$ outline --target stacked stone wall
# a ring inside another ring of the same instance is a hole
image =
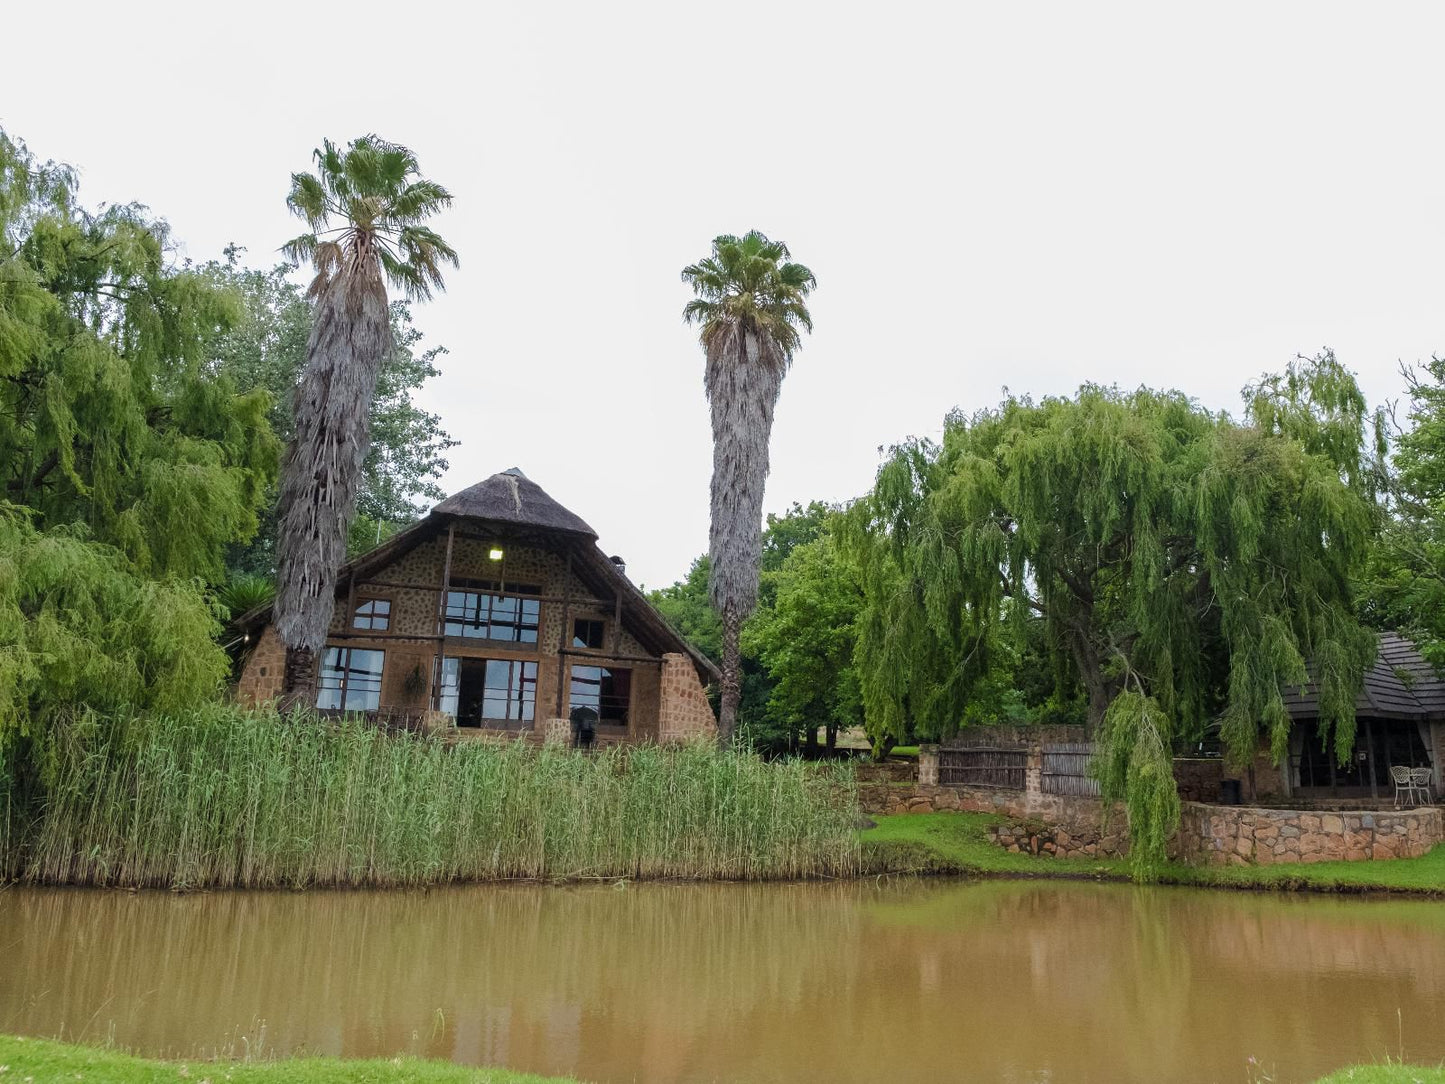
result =
[[[693,662],[683,653],[668,653],[663,656],[658,721],[658,741],[666,743],[713,738],[717,732],[717,722]]]
[[[1442,840],[1442,812],[1438,807],[1399,811],[1305,811],[1185,803],[1177,842],[1180,856],[1190,861],[1218,865],[1301,863],[1342,860],[1362,860],[1420,856]]]
[[[280,697],[283,690],[285,648],[272,625],[267,624],[262,630],[255,646],[243,664],[241,675],[236,687],[235,693],[238,703],[246,707],[257,707]]]
[[[1101,857],[1119,857],[1127,855],[1129,847],[1126,829],[1121,818],[1112,821],[1108,828],[1093,824],[1049,825],[1030,820],[1012,822],[991,827],[988,833],[995,843],[1012,853],[1029,853],[1043,857],[1080,858]]]

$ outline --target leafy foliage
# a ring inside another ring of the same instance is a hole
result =
[[[1445,359],[1435,357],[1420,370],[1404,370],[1409,399],[1405,429],[1398,435],[1386,483],[1388,513],[1379,544],[1372,552],[1363,583],[1363,617],[1378,628],[1406,630],[1435,665],[1445,668]]]
[[[46,726],[79,704],[110,711],[124,707],[173,711],[186,709],[218,694],[229,665],[215,641],[219,626],[199,584],[188,580],[155,580],[138,575],[133,565],[112,547],[89,540],[83,527],[57,527],[43,533],[35,529],[24,510],[0,503],[0,781],[6,777],[5,748],[17,737],[43,738]]]
[[[1130,864],[1135,878],[1141,880],[1154,880],[1167,858],[1167,844],[1178,828],[1181,805],[1173,773],[1170,721],[1157,702],[1136,688],[1122,690],[1108,706],[1097,739],[1099,754],[1091,761],[1091,769],[1107,802],[1125,801],[1131,837]]]
[[[223,578],[225,545],[254,533],[280,450],[266,419],[270,399],[262,389],[238,395],[232,379],[209,366],[210,347],[240,316],[235,297],[195,271],[175,269],[167,263],[167,228],[138,205],[110,206],[91,213],[77,205],[72,171],[35,160],[23,144],[0,133],[0,474],[4,499],[30,509],[39,529],[83,523],[88,537],[120,549],[140,572],[157,576]]]
[[[870,733],[898,735],[909,722],[922,734],[945,736],[958,727],[978,689],[986,687],[1005,641],[1021,644],[1030,614],[1043,621],[1045,642],[1066,655],[1088,695],[1088,719],[1104,744],[1139,730],[1103,724],[1129,674],[1135,687],[1129,718],[1147,720],[1161,735],[1195,736],[1217,717],[1228,754],[1239,764],[1250,761],[1263,731],[1277,759],[1284,754],[1290,726],[1280,691],[1306,680],[1306,660],[1313,660],[1320,682],[1321,736],[1344,758],[1354,743],[1354,698],[1375,642],[1356,622],[1351,584],[1373,535],[1373,509],[1359,477],[1342,468],[1339,444],[1313,443],[1297,429],[1293,401],[1272,399],[1269,418],[1256,397],[1251,409],[1266,424],[1240,425],[1205,410],[1178,394],[1084,386],[1073,399],[1007,399],[998,409],[948,419],[941,447],[915,440],[894,450],[869,497],[854,507],[848,536],[863,572],[866,605],[859,630],[859,676]],[[1323,363],[1296,376],[1318,392],[1343,373]],[[1152,787],[1146,761],[1130,761],[1129,790]],[[1363,402],[1336,389],[1330,402]]]
[[[859,723],[863,714],[853,659],[856,638],[855,621],[863,603],[861,580],[828,530],[813,541],[796,546],[777,571],[763,574],[775,597],[771,605],[758,610],[744,632],[745,653],[756,654],[772,683],[766,711],[772,730],[786,735],[815,734],[820,725],[825,728],[830,748],[839,730]]]

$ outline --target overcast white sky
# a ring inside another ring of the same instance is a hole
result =
[[[816,272],[815,331],[796,359],[777,413],[767,507],[855,497],[871,484],[880,445],[939,430],[946,410],[994,404],[1002,391],[1069,393],[1082,381],[1177,386],[1211,407],[1236,409],[1244,382],[1328,344],[1357,373],[1373,401],[1400,394],[1396,366],[1445,349],[1444,147],[1439,63],[1445,7],[1438,4],[833,4],[295,3],[14,5],[6,9],[0,123],[39,153],[79,165],[86,202],[140,200],[168,219],[188,256],[209,259],[234,240],[262,267],[299,227],[283,205],[289,178],[324,136],[342,141],[369,130],[413,147],[428,175],[452,188],[456,205],[437,225],[462,256],[444,297],[417,310],[418,326],[452,352],[424,399],[461,441],[444,486],[452,491],[513,464],[590,522],[636,580],[655,587],[676,579],[706,546],[710,444],[700,351],[679,313],[689,294],[678,275],[719,233],[763,229]]]

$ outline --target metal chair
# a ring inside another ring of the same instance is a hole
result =
[[[1431,789],[1433,778],[1433,770],[1429,767],[1416,767],[1411,769],[1411,776],[1412,788],[1421,799],[1423,804],[1428,805],[1433,803]]]
[[[1407,805],[1414,805],[1417,794],[1412,768],[1404,765],[1391,765],[1390,770],[1395,786],[1395,794],[1394,803],[1396,809],[1401,808],[1402,796]]]

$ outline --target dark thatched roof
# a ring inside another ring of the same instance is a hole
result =
[[[598,536],[587,523],[555,501],[517,468],[513,468],[492,476],[447,498],[435,507],[432,514],[480,519],[500,524],[569,532],[594,539]]]
[[[351,559],[338,571],[337,597],[344,594],[350,581],[367,579],[422,544],[445,532],[450,523],[476,522],[510,537],[521,537],[572,554],[574,573],[600,597],[620,600],[625,626],[645,648],[658,654],[677,652],[687,655],[704,683],[720,681],[719,668],[675,630],[615,563],[596,544],[596,534],[589,525],[559,503],[514,467],[446,498],[426,516],[374,548]],[[271,621],[271,603],[242,614],[230,623],[237,629],[251,631]]]
[[[1416,719],[1445,719],[1445,681],[1421,655],[1413,643],[1396,632],[1381,633],[1375,664],[1365,674],[1362,688],[1356,702],[1356,714],[1375,718],[1405,720]],[[1302,687],[1289,687],[1284,690],[1285,707],[1293,719],[1315,718],[1319,711],[1317,683],[1311,682]]]

